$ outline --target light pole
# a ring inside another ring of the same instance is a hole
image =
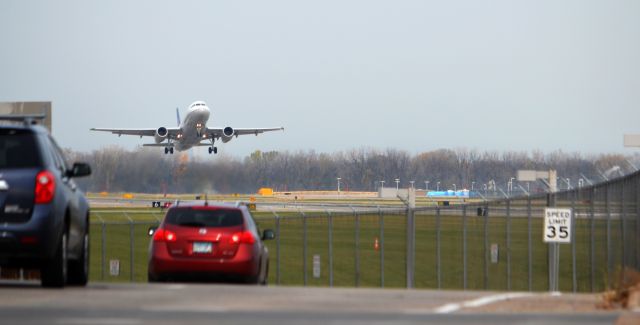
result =
[[[438,180],[437,185],[437,189],[435,190],[439,191],[440,180],[439,182]]]
[[[567,184],[567,189],[570,190],[572,189],[570,182],[570,178],[566,178],[562,180],[565,181]]]
[[[413,189],[414,189],[414,185],[415,181],[411,180],[413,181],[410,181],[411,187]]]
[[[396,185],[396,189],[398,192],[399,188],[399,185],[400,179],[398,178],[395,179]]]
[[[339,176],[337,179],[337,190],[339,196],[340,193],[340,183],[341,179]]]
[[[508,185],[508,189],[507,187],[509,194],[510,196],[513,190],[513,180],[516,178],[512,177],[509,180]]]

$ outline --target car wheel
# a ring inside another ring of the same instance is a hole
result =
[[[63,233],[62,237],[58,243],[56,252],[53,258],[47,262],[41,269],[41,281],[43,287],[62,287],[65,285],[67,278],[67,234]]]
[[[87,231],[83,238],[82,251],[78,260],[74,261],[69,261],[69,266],[68,283],[72,285],[84,286],[87,284],[89,275],[89,235]]]
[[[164,282],[164,281],[163,277],[155,275],[151,274],[153,273],[148,273],[148,283],[153,283]]]

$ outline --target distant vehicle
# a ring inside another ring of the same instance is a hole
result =
[[[166,127],[139,129],[90,128],[93,131],[104,131],[119,135],[153,136],[156,143],[148,144],[143,144],[143,146],[151,146],[164,147],[165,154],[173,154],[175,149],[179,151],[184,151],[196,146],[209,146],[209,154],[213,153],[217,153],[217,147],[214,145],[216,140],[220,140],[224,143],[228,142],[239,135],[258,134],[270,131],[284,130],[284,127],[270,128],[244,128],[220,127],[208,128],[206,124],[210,116],[211,111],[205,102],[201,101],[196,101],[189,106],[185,119],[181,123],[178,109],[176,109],[178,127]],[[208,141],[209,143],[202,143],[202,141]]]
[[[0,116],[0,120],[8,120],[14,123],[0,125],[0,267],[40,268],[42,287],[62,287],[66,284],[85,286],[88,280],[89,256],[89,205],[84,195],[76,185],[73,178],[91,174],[90,166],[84,163],[75,163],[70,168],[62,151],[46,129],[33,123],[44,116]]]
[[[239,281],[247,283],[266,284],[268,279],[269,261],[269,252],[263,241],[275,238],[274,232],[268,229],[261,233],[247,207],[243,205],[215,204],[186,205],[178,204],[169,208],[158,229],[151,228],[148,233],[153,237],[150,244],[149,252],[148,281],[153,282],[192,280]]]
[[[427,191],[426,196],[429,197],[453,197],[468,198],[474,196],[476,196],[475,193],[465,189],[466,190],[461,190],[455,191],[451,190],[443,191]]]

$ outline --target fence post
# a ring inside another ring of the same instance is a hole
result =
[[[484,256],[483,263],[484,268],[483,272],[484,272],[483,276],[484,288],[486,291],[488,288],[489,266],[488,259],[490,259],[489,240],[489,227],[488,223],[489,213],[489,205],[485,203],[484,224]]]
[[[355,254],[355,286],[359,288],[360,272],[360,268],[359,241],[360,223],[359,216],[355,209],[351,206],[350,207],[353,211],[354,216],[355,220],[355,248],[354,246]]]
[[[135,249],[134,244],[134,234],[135,230],[133,221],[126,212],[123,211],[124,216],[125,215],[129,222],[130,230],[130,282],[134,282],[134,253]]]
[[[273,215],[274,215],[276,226],[276,285],[280,285],[280,268],[281,264],[280,255],[280,239],[281,235],[280,218],[278,214],[272,209],[271,210]]]
[[[528,241],[528,290],[531,291],[533,290],[533,259],[532,254],[533,256],[532,233],[532,204],[531,197],[527,195],[527,209]]]
[[[549,243],[547,247],[548,249],[548,256],[549,260],[548,265],[548,276],[549,292],[557,292],[559,289],[558,283],[559,281],[558,277],[559,273],[559,243]],[[547,194],[547,207],[556,207],[556,192],[551,192]]]
[[[636,242],[635,249],[636,269],[640,269],[640,178],[636,175],[636,197],[635,201],[636,211],[636,234],[635,238]]]
[[[436,231],[436,272],[437,288],[440,289],[442,288],[441,262],[441,212],[439,206],[436,209],[436,227],[435,225]]]
[[[380,247],[380,285],[383,289],[385,285],[384,280],[384,253],[385,249],[384,242],[384,216],[382,211],[378,206],[379,220],[379,225]]]
[[[333,245],[332,241],[333,237],[333,221],[332,214],[328,211],[325,212],[328,214],[328,243],[329,273],[329,287],[333,287]]]
[[[301,211],[298,212],[302,215],[303,231],[303,286],[307,286],[308,281],[307,268],[307,219],[305,214]]]
[[[468,286],[467,279],[467,205],[463,205],[463,244],[463,290],[467,290]]]
[[[578,194],[579,196],[580,189],[574,189],[574,194],[571,198],[571,207],[573,215],[573,219],[571,227],[572,227],[571,232],[572,236],[571,240],[572,260],[572,284],[573,292],[576,293],[577,291],[577,276],[576,253],[576,226],[577,222],[576,201]]]
[[[106,257],[106,225],[104,220],[100,217],[99,217],[102,223],[101,224],[101,280],[105,280]]]
[[[507,217],[506,228],[507,226],[506,236],[507,270],[507,290],[510,291],[511,289],[511,200],[507,198],[506,205],[507,203],[506,219]]]
[[[590,267],[591,271],[590,273],[591,287],[591,291],[595,293],[595,268],[596,270],[595,261],[595,209],[596,191],[596,187],[594,186],[592,187],[591,202],[590,212],[591,224],[591,229],[590,238],[591,236],[590,245]]]
[[[406,222],[406,286],[408,290],[414,288],[414,272],[415,268],[413,254],[415,250],[415,209],[408,207],[406,210],[407,219]]]
[[[606,241],[607,263],[607,274],[608,284],[611,285],[613,277],[612,278],[613,265],[613,261],[611,247],[612,249],[611,240],[611,223],[610,200],[610,196],[609,189],[612,183],[607,183],[605,186],[605,203],[606,219]]]
[[[622,242],[621,249],[621,263],[623,268],[627,266],[626,233],[625,234],[626,224],[626,209],[624,197],[625,195],[625,184],[626,180],[622,180],[620,183],[621,188],[620,191],[620,203],[621,211],[619,224]]]

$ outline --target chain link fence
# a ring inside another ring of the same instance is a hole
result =
[[[270,284],[282,285],[364,287],[395,287],[484,290],[545,291],[550,289],[550,248],[543,240],[543,210],[550,206],[572,208],[573,216],[570,244],[560,244],[558,289],[567,292],[600,292],[616,281],[615,275],[624,267],[640,268],[640,172],[626,177],[591,186],[554,193],[469,203],[464,205],[409,209],[356,207],[309,212],[301,210],[293,212],[260,212],[253,214],[261,229],[273,229],[277,235],[275,240],[266,242],[270,252]],[[91,281],[146,281],[149,238],[147,232],[149,227],[157,226],[162,217],[161,213],[135,215],[130,212],[94,212],[91,233]]]

